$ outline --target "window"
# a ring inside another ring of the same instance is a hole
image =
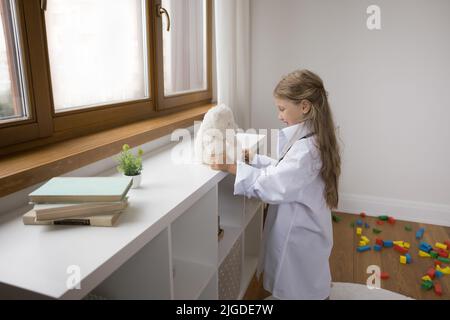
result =
[[[0,123],[6,123],[14,121],[25,120],[29,118],[30,113],[28,107],[28,101],[26,95],[26,85],[24,78],[22,52],[21,46],[18,40],[20,36],[18,30],[19,30],[16,18],[17,9],[14,7],[14,3],[10,3],[3,0],[0,4],[0,81]]]
[[[48,0],[45,15],[49,57],[55,111],[59,112],[76,108],[81,108],[149,98],[148,64],[147,57],[147,38],[145,14],[146,10],[146,1],[140,0],[77,0]]]
[[[211,2],[207,0],[162,0],[157,10],[163,23],[157,23],[157,42],[163,44],[157,47],[158,71],[158,82],[161,84],[158,89],[158,104],[160,109],[165,109],[202,100],[206,101],[211,99],[211,47],[212,42],[211,37],[212,24],[211,9]]]
[[[212,0],[0,0],[0,137],[0,147],[13,146],[22,143],[34,144],[36,139],[41,144],[54,142],[195,106],[211,102],[212,95],[211,56]]]
[[[206,90],[207,83],[206,74],[206,50],[207,46],[206,41],[206,0],[187,0],[183,1],[175,0],[163,0],[162,5],[171,13],[172,21],[170,25],[163,29],[164,89],[165,96],[171,96],[190,92]]]

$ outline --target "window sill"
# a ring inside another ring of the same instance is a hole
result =
[[[192,126],[194,121],[202,120],[207,111],[215,105],[209,104],[164,116],[146,120],[93,134],[46,146],[36,149],[18,153],[0,159],[0,198],[49,179],[77,169],[114,155],[120,152],[122,145],[126,143],[132,147],[137,146],[171,133],[174,129]]]

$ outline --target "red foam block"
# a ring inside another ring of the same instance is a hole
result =
[[[408,249],[401,247],[397,245],[395,245],[394,247],[394,251],[395,250],[403,254],[404,254],[408,253]]]
[[[435,284],[434,282],[434,290],[436,295],[441,296],[442,294],[442,288],[440,283],[436,282]]]
[[[384,280],[390,279],[388,278],[390,277],[389,273],[385,272],[381,272],[380,278]]]
[[[435,270],[434,268],[430,268],[427,272],[427,275],[432,279],[436,278],[435,277]]]

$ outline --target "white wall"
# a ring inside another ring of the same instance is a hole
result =
[[[352,212],[365,210],[374,215],[385,213],[405,219],[450,225],[450,105],[448,97],[450,74],[450,0],[276,0],[251,0],[252,44],[252,126],[256,128],[280,128],[272,96],[272,90],[282,75],[298,68],[306,68],[318,73],[324,81],[343,144],[343,171],[340,188],[341,194],[341,210]],[[366,26],[366,9],[372,3],[381,7],[382,31],[369,31]]]

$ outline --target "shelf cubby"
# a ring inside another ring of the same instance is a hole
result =
[[[200,199],[173,222],[170,228],[173,278],[174,299],[197,299],[209,282],[216,269],[217,263],[217,197],[217,186],[209,191]]]
[[[170,273],[169,238],[168,230],[165,229],[147,244],[117,270],[99,285],[91,294],[108,299],[138,299],[152,299],[163,300],[172,298]]]

